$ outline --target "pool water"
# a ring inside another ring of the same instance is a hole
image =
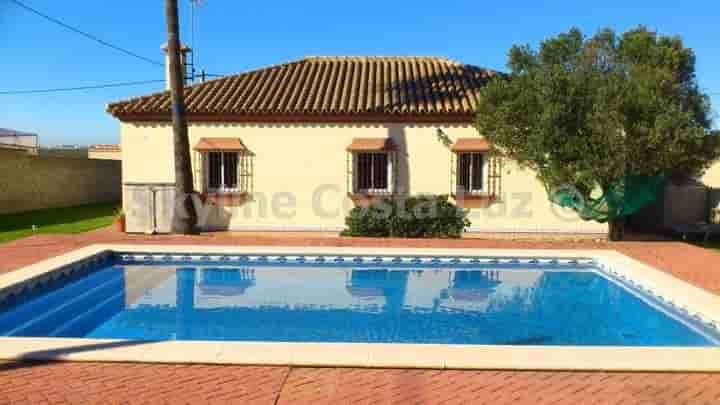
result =
[[[720,340],[716,332],[680,315],[611,278],[598,269],[585,266],[484,265],[480,266],[364,264],[360,266],[310,263],[293,264],[225,262],[221,263],[173,262],[136,263],[116,257],[81,274],[29,291],[0,306],[0,336],[23,336],[103,338],[142,340],[224,340],[247,341],[479,344],[510,345],[694,346],[716,346]]]

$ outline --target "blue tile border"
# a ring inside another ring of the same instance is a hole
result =
[[[24,280],[23,282],[0,289],[0,305],[18,296],[36,288],[45,286],[50,283],[65,279],[82,271],[89,271],[93,269],[104,265],[115,260],[115,256],[113,252],[105,251],[89,257],[70,263],[37,277]]]
[[[120,264],[162,264],[185,263],[210,264],[225,264],[230,265],[238,263],[247,264],[266,265],[321,264],[336,266],[374,265],[411,266],[450,267],[517,266],[537,267],[550,266],[576,270],[597,268],[597,262],[593,259],[579,257],[566,259],[538,257],[519,258],[513,257],[457,256],[425,256],[409,255],[405,256],[377,255],[320,255],[310,254],[306,255],[290,254],[240,254],[236,255],[216,254],[212,255],[204,254],[179,254],[118,252],[114,254]]]
[[[720,330],[720,320],[706,317],[701,312],[691,312],[688,308],[677,301],[669,297],[661,295],[652,289],[627,276],[613,267],[605,263],[599,262],[596,265],[597,271],[605,277],[623,287],[629,290],[634,294],[649,300],[667,311],[673,312],[678,315],[695,324],[695,326],[708,329],[716,333]]]

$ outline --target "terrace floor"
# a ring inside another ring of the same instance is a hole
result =
[[[304,403],[323,404],[389,404],[393,403],[494,404],[711,404],[720,403],[720,374],[684,373],[646,373],[487,371],[269,367],[99,363],[12,363],[0,363],[0,403],[199,403],[278,404]],[[374,246],[395,247],[614,249],[720,295],[720,253],[679,242],[631,242],[611,243],[587,241],[523,241],[474,239],[452,240],[389,240],[340,238],[325,234],[233,234],[217,233],[195,236],[127,236],[108,228],[79,235],[39,235],[0,245],[0,272],[5,272],[94,243],[311,246]]]

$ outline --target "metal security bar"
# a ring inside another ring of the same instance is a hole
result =
[[[397,160],[396,153],[392,152],[349,152],[346,161],[347,187],[351,193],[374,194],[392,194],[397,188]]]
[[[456,185],[457,189],[461,189],[466,193],[475,193],[485,191],[483,175],[484,157],[482,153],[476,152],[469,152],[467,153],[459,153],[457,157],[458,166],[457,173],[457,181]]]
[[[504,163],[502,157],[482,152],[453,152],[451,156],[450,183],[451,187],[451,194],[456,195],[461,191],[467,194],[480,194],[490,196],[496,201],[500,199],[502,192],[502,174]]]
[[[244,152],[239,155],[240,157],[239,173],[240,181],[240,191],[245,193],[252,194],[254,190],[254,155],[249,152]]]
[[[498,156],[490,156],[488,164],[488,192],[495,200],[499,200],[502,195],[502,175],[504,163],[502,158]]]
[[[203,154],[205,181],[205,188],[207,192],[214,193],[252,193],[254,185],[253,181],[254,157],[253,153],[243,152],[231,152],[212,151]]]

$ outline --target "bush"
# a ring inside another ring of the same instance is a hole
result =
[[[345,220],[347,227],[340,235],[345,236],[423,238],[459,238],[467,227],[471,225],[467,217],[467,212],[459,208],[449,201],[447,196],[427,196],[396,198],[388,198],[365,207],[355,207]]]

